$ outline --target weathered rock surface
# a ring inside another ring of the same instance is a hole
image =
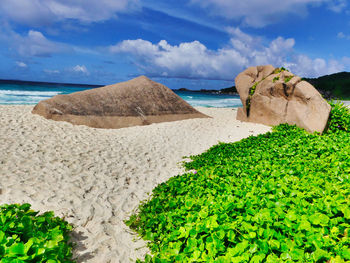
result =
[[[239,92],[243,107],[238,109],[237,116],[237,120],[259,123],[271,126],[286,123],[299,126],[310,132],[318,132],[322,133],[326,127],[331,109],[330,105],[325,101],[317,90],[312,85],[291,73],[283,69],[275,68],[270,65],[265,66],[251,67],[239,74],[235,80],[237,91]]]
[[[98,88],[65,95],[58,95],[46,100],[40,101],[34,108],[32,113],[40,115],[48,119],[59,121],[66,121],[78,125],[85,125],[96,128],[118,128],[155,123],[180,120],[194,118],[202,118],[209,117],[196,110],[167,87],[159,83],[153,81],[144,76],[143,76],[124,82]]]

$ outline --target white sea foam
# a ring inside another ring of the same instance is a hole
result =
[[[54,96],[61,93],[62,92],[56,91],[31,91],[13,90],[0,90],[0,96],[5,95],[23,96],[42,96],[49,97]]]
[[[0,90],[0,104],[36,104],[40,101],[51,97],[61,93],[62,92],[56,91],[34,91],[12,90]]]
[[[213,107],[225,108],[230,107],[238,107],[242,106],[240,99],[232,98],[219,99],[215,98],[217,99],[189,99],[185,100],[191,105],[194,106]]]
[[[0,89],[0,104],[37,104],[39,101],[44,100],[59,94],[71,93],[74,90],[67,88],[69,89],[53,90],[30,90],[10,89],[6,88],[4,89]],[[241,102],[239,97],[226,97],[228,96],[221,97],[217,95],[205,94],[198,93],[189,95],[179,93],[181,94],[177,94],[186,101],[192,106],[212,107],[223,108],[234,107],[238,107],[242,106]]]

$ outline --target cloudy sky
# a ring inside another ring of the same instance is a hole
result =
[[[0,9],[0,78],[41,81],[98,84],[109,84],[130,79],[135,76],[143,74],[172,88],[188,88],[192,89],[209,88],[218,89],[233,85],[235,76],[247,67],[254,65],[272,64],[276,67],[284,66],[299,75],[306,77],[315,77],[342,71],[350,71],[350,3],[346,0],[139,0],[1,0]]]

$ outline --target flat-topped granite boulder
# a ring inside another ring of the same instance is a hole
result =
[[[134,79],[124,82],[102,87],[64,95],[57,95],[49,99],[41,101],[33,108],[32,113],[40,115],[48,119],[59,121],[66,121],[76,125],[84,125],[96,128],[118,128],[155,123],[181,120],[195,118],[206,118],[207,116],[199,112],[178,96],[173,91],[161,84],[153,81],[144,76],[141,76]]]
[[[243,107],[238,109],[237,116],[238,120],[263,124],[272,126],[284,123],[292,125],[296,125],[310,132],[323,132],[327,125],[328,120],[331,108],[327,101],[323,99],[320,93],[309,83],[305,81],[283,68],[275,68],[271,65],[251,67],[242,72],[236,77],[235,82],[238,93],[239,92]]]

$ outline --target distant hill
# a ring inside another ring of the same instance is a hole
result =
[[[26,85],[45,86],[75,86],[79,87],[84,86],[91,88],[95,88],[100,87],[105,85],[82,84],[66,83],[47,82],[35,81],[13,80],[3,79],[0,79],[0,84],[13,84]]]
[[[238,95],[238,93],[235,86],[233,86],[231,87],[222,89],[219,91],[223,94],[225,94]]]
[[[213,89],[209,89],[191,90],[186,88],[174,89],[172,90],[176,91],[191,92],[198,92],[202,93],[217,94],[234,95],[239,95],[235,87],[236,86],[232,86],[232,87],[220,89],[221,90]]]
[[[339,72],[341,73],[337,73],[329,75],[322,76],[318,78],[305,78],[303,79],[309,82],[327,99],[331,99],[333,98],[346,100],[350,100],[350,72]]]
[[[333,99],[350,100],[350,72],[342,72],[333,74],[322,76],[318,78],[302,78],[312,84],[323,96],[326,99]],[[221,94],[238,95],[236,88],[233,85],[232,87],[220,89],[221,90],[200,90],[200,92],[217,93]]]

